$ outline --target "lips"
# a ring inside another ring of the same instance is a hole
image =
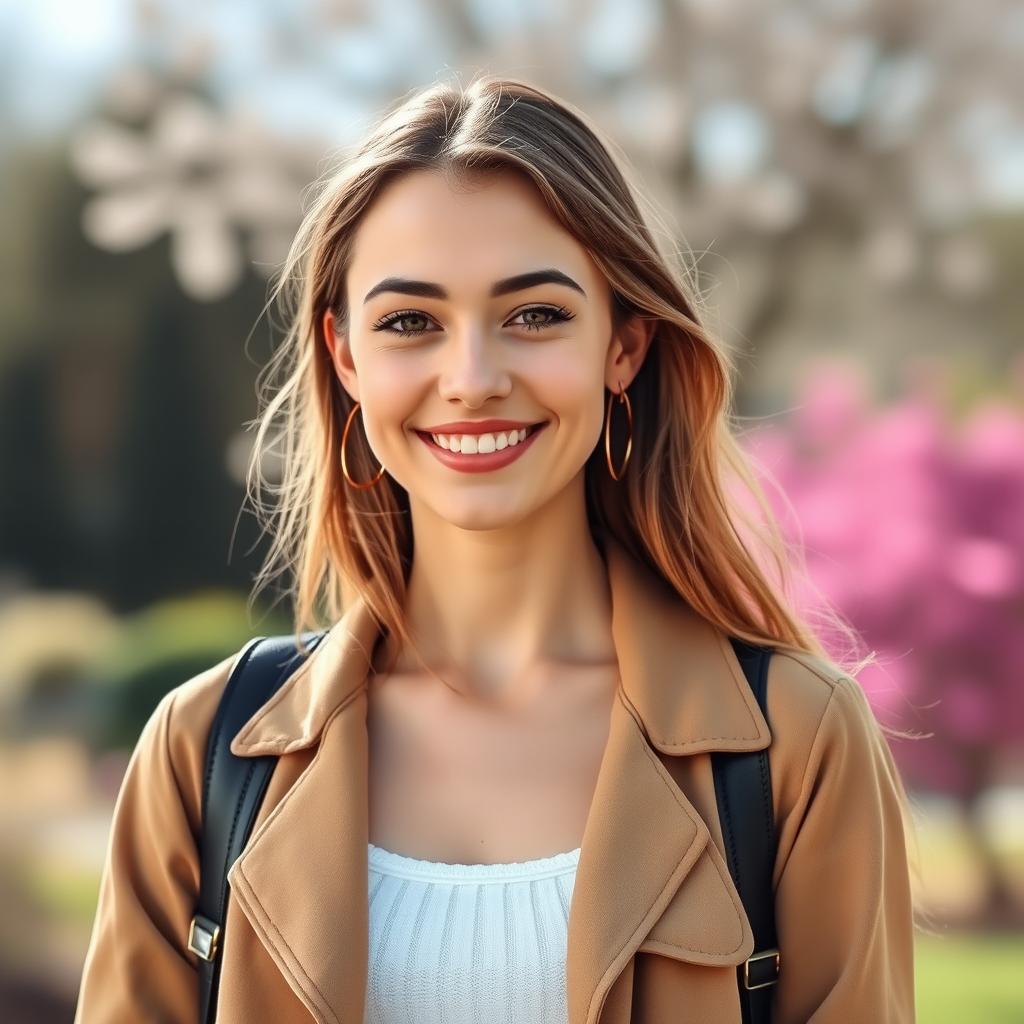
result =
[[[545,421],[528,428],[524,439],[516,444],[494,452],[481,454],[465,454],[448,450],[435,443],[430,434],[417,430],[416,432],[436,459],[447,467],[463,473],[473,474],[489,472],[503,468],[519,459],[527,452],[549,421]]]

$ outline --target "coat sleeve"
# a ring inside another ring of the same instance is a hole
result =
[[[86,955],[74,1024],[126,1024],[143,1020],[159,1024],[196,1024],[199,1019],[197,957],[187,950],[188,928],[194,909],[199,877],[197,846],[183,799],[182,787],[171,758],[170,731],[177,693],[173,689],[162,699],[149,718],[132,753],[115,804],[90,944]]]
[[[914,1021],[913,909],[903,807],[905,792],[887,742],[859,684],[849,676],[836,679],[812,744],[793,818],[796,830],[787,829],[787,843],[776,888],[776,911],[781,973],[776,987],[774,1020],[779,1024],[848,1024],[853,1021],[870,1021],[874,1024],[903,1024]]]

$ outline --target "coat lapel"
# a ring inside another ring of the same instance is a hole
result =
[[[597,1024],[610,988],[636,952],[649,952],[698,964],[740,964],[753,950],[753,938],[733,883],[705,822],[667,770],[658,753],[676,756],[716,750],[759,750],[768,746],[772,737],[727,639],[688,606],[656,575],[610,538],[604,542],[612,604],[612,629],[622,682],[611,712],[609,734],[585,828],[569,914],[566,971],[569,1024]],[[234,896],[279,969],[317,1022],[362,1024],[368,961],[367,843],[368,839],[366,684],[378,628],[365,602],[357,599],[305,663],[235,736],[230,749],[237,755],[285,754],[319,744],[308,766],[273,808],[263,813],[249,843],[228,874]]]

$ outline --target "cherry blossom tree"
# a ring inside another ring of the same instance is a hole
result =
[[[126,252],[170,231],[175,272],[188,295],[207,302],[237,285],[241,270],[243,230],[252,234],[255,262],[271,266],[298,220],[300,188],[317,174],[322,155],[357,138],[385,104],[447,71],[463,81],[477,68],[527,78],[578,104],[618,142],[658,205],[670,214],[662,241],[675,250],[682,234],[697,253],[713,245],[730,259],[742,250],[752,257],[746,305],[737,326],[744,336],[762,337],[778,324],[802,275],[801,255],[812,240],[835,238],[878,287],[922,286],[967,300],[985,294],[996,274],[993,258],[974,221],[990,207],[1022,200],[1015,176],[1023,134],[1018,109],[1011,101],[1024,47],[1019,6],[1008,0],[764,4],[722,0],[555,3],[490,7],[474,0],[403,4],[400,17],[389,3],[337,0],[314,5],[278,4],[246,17],[244,46],[237,44],[237,25],[216,12],[147,0],[136,5],[134,55],[110,76],[102,112],[81,126],[72,148],[73,166],[96,194],[83,210],[83,229],[98,246]]]
[[[807,375],[794,412],[782,422],[757,426],[746,436],[749,449],[769,475],[769,494],[791,540],[804,548],[810,581],[858,631],[879,659],[858,677],[882,720],[899,729],[924,732],[926,738],[894,741],[894,753],[912,786],[958,797],[970,822],[977,823],[978,801],[1024,744],[1024,519],[1024,407],[1017,396],[986,398],[956,418],[945,407],[935,374],[922,374],[902,399],[876,407],[853,366],[820,365]],[[988,867],[990,906],[1008,897],[979,827],[973,834]],[[813,607],[814,594],[805,587],[799,601]],[[789,504],[770,485],[776,481]]]

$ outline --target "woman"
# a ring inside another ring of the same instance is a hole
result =
[[[308,659],[232,739],[233,754],[279,758],[249,844],[228,873],[231,890],[221,952],[218,1021],[512,1021],[616,1024],[741,1021],[735,970],[754,949],[749,923],[725,863],[709,755],[770,747],[771,796],[779,842],[773,880],[781,965],[772,1003],[776,1022],[913,1021],[912,910],[906,843],[906,797],[884,737],[858,685],[786,604],[756,554],[785,567],[775,525],[744,520],[725,485],[739,482],[761,497],[729,425],[732,366],[700,320],[682,272],[658,249],[617,160],[578,110],[523,82],[480,77],[467,88],[434,85],[392,111],[358,152],[329,178],[305,218],[278,284],[292,296],[290,333],[268,371],[283,374],[259,426],[257,454],[284,438],[274,541],[266,567],[294,570],[297,633],[320,622],[319,601],[334,627]],[[198,886],[197,850],[206,737],[235,655],[167,693],[140,736],[119,796],[76,1020],[196,1021],[196,958],[186,943]],[[764,715],[741,674],[729,636],[773,647]],[[259,510],[263,483],[256,460],[251,479]]]

